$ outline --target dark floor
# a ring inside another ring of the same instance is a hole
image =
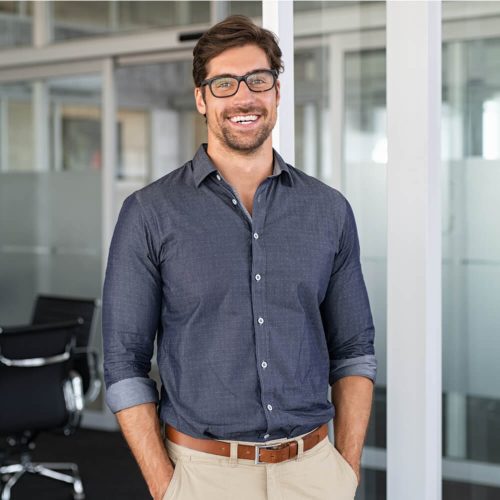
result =
[[[37,441],[37,446],[33,454],[33,460],[41,462],[76,462],[79,467],[87,500],[147,500],[151,498],[131,454],[120,433],[80,429],[75,435],[68,437],[60,435],[48,434],[40,435]],[[72,500],[72,490],[70,486],[54,480],[33,475],[29,475],[22,478],[12,491],[12,500]]]
[[[72,461],[78,463],[88,500],[150,500],[150,496],[127,446],[119,433],[80,429],[75,435],[68,438],[60,435],[47,434],[39,437],[37,441],[37,448],[33,454],[34,460],[43,461]],[[70,486],[48,479],[29,475],[20,480],[13,491],[12,500],[68,500],[72,499]],[[467,484],[445,481],[443,485],[443,500],[500,500],[500,489],[483,487]],[[362,470],[362,480],[355,500],[386,500],[386,471]]]

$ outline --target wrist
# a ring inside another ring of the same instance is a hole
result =
[[[173,476],[174,470],[174,466],[169,467],[164,476],[159,482],[150,489],[150,493],[154,500],[161,500],[163,499],[171,481]]]

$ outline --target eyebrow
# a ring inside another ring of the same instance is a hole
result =
[[[215,78],[234,77],[242,76],[246,76],[253,73],[261,71],[269,71],[273,69],[271,68],[257,68],[249,71],[243,75],[238,75],[231,73],[225,73],[213,76],[213,77],[206,78],[206,80],[211,80]]]

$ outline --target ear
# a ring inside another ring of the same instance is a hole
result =
[[[202,89],[201,87],[196,87],[194,90],[194,94],[196,106],[199,113],[203,115],[207,114],[206,113],[206,106],[203,94]]]
[[[276,85],[275,83],[276,91],[276,105],[279,106],[280,100],[280,80],[276,80]]]

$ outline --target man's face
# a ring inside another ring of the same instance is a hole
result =
[[[280,96],[279,81],[277,81],[275,87],[265,92],[251,92],[243,80],[234,96],[222,98],[214,97],[208,87],[200,88],[195,88],[195,96],[197,108],[200,113],[206,115],[207,120],[209,147],[217,145],[243,153],[251,153],[257,150],[267,140],[271,140],[271,133],[277,118],[277,108]],[[247,45],[229,49],[209,61],[206,80],[221,75],[229,75],[242,76],[259,69],[270,69],[269,62],[264,51],[255,45]],[[242,121],[241,117],[248,118]]]

